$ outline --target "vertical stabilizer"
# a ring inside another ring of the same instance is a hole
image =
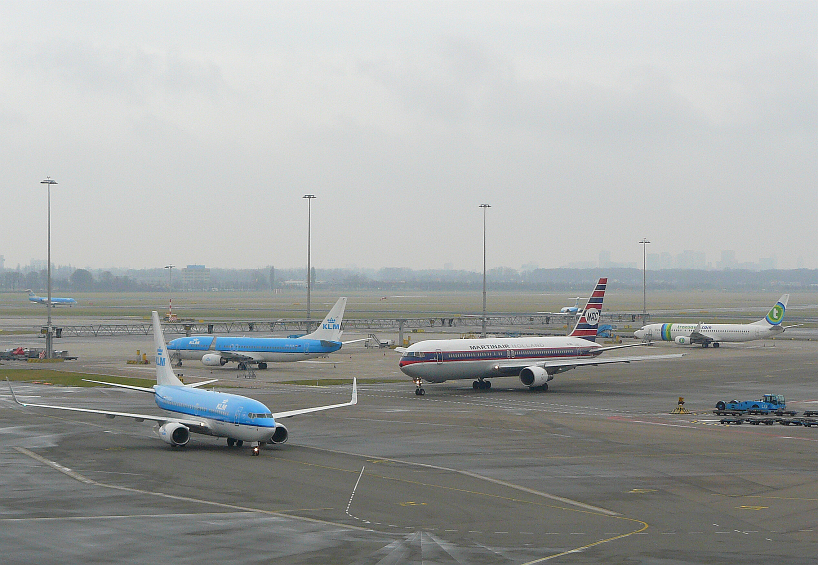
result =
[[[152,314],[153,330],[156,353],[155,359],[157,384],[161,385],[180,386],[184,386],[182,382],[177,378],[172,369],[157,312],[153,310]]]
[[[771,326],[779,326],[783,321],[789,297],[789,294],[784,294],[774,306],[773,306],[764,319],[754,323],[759,324],[763,324]]]
[[[315,331],[302,337],[305,339],[311,339],[333,341],[338,342],[341,340],[342,328],[341,330],[343,316],[347,300],[347,297],[341,297],[332,308]]]
[[[600,278],[597,283],[574,330],[569,335],[569,337],[579,337],[591,341],[595,341],[603,303],[604,296],[607,284],[607,278]]]

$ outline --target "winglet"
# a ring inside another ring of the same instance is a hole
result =
[[[353,379],[353,387],[352,394],[351,405],[356,405],[357,403],[357,380],[355,376]]]
[[[6,377],[6,380],[13,399],[16,403],[22,406],[27,406],[27,405],[19,401],[11,386],[10,381],[8,377]]]
[[[161,385],[180,386],[185,385],[177,378],[172,369],[161,327],[157,311],[152,311],[153,330],[156,354],[155,360],[156,366],[156,374],[157,384]]]

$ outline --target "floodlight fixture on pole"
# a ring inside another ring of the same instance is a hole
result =
[[[307,268],[306,278],[307,292],[307,332],[309,333],[310,329],[311,307],[310,299],[311,289],[311,200],[316,198],[316,196],[312,194],[307,194],[301,197],[308,200],[308,245]]]
[[[51,224],[50,201],[50,190],[51,186],[59,183],[48,177],[40,183],[47,185],[48,199],[47,210],[48,208],[47,232],[48,246],[47,269],[47,323],[46,346],[46,351],[45,355],[46,359],[53,359],[53,347],[52,336],[53,338],[51,313],[52,301],[51,262]]]
[[[483,312],[482,321],[482,337],[486,338],[486,326],[487,322],[486,317],[486,299],[487,295],[486,288],[486,209],[491,207],[490,205],[485,203],[478,206],[483,209],[483,278],[482,301]]]
[[[643,312],[642,321],[643,325],[645,324],[646,312],[646,246],[651,242],[644,238],[638,243],[643,245]]]
[[[176,265],[170,264],[164,267],[164,268],[169,270],[169,291],[172,291],[172,269],[176,267],[174,266]]]

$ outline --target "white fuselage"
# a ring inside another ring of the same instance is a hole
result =
[[[600,353],[601,348],[598,344],[582,338],[552,336],[546,337],[496,338],[440,340],[428,340],[416,343],[407,348],[400,360],[400,369],[412,378],[432,382],[462,379],[478,379],[519,374],[515,367],[534,366],[539,362],[563,359],[591,358]]]
[[[750,324],[703,324],[671,323],[669,324],[649,324],[634,333],[636,338],[650,341],[655,340],[676,341],[680,338],[688,338],[696,331],[715,342],[743,342],[761,339],[773,336],[781,332],[780,327],[754,323]]]

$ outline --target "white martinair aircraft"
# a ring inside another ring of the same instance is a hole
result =
[[[425,394],[422,384],[424,380],[437,383],[449,380],[477,378],[473,384],[473,389],[489,389],[491,385],[489,378],[507,376],[514,376],[531,389],[547,390],[548,383],[554,375],[581,366],[674,358],[681,354],[599,358],[600,354],[609,350],[641,345],[633,344],[603,347],[595,343],[607,278],[600,278],[574,330],[567,336],[431,340],[422,341],[405,348],[396,348],[402,355],[399,364],[401,371],[414,379],[417,395]]]
[[[138,422],[150,421],[155,423],[160,439],[174,447],[181,447],[189,442],[191,432],[201,434],[227,438],[227,446],[242,445],[244,441],[252,442],[252,455],[259,455],[259,447],[267,443],[277,444],[286,442],[288,438],[288,429],[276,420],[309,413],[357,404],[357,381],[353,378],[352,397],[350,402],[273,413],[268,407],[258,401],[241,395],[205,390],[195,388],[215,381],[211,380],[185,385],[177,378],[171,367],[157,312],[152,314],[156,357],[156,374],[157,384],[151,388],[87,380],[91,382],[154,394],[155,405],[171,414],[161,416],[116,412],[92,409],[25,403],[18,400],[9,382],[9,387],[15,401],[24,407],[46,408],[104,415],[111,418],[118,416],[132,418]]]
[[[647,325],[634,332],[634,336],[645,341],[659,340],[672,341],[681,345],[700,344],[703,348],[712,345],[716,349],[721,342],[744,342],[773,337],[784,332],[787,327],[781,327],[787,305],[789,294],[784,294],[764,318],[750,324],[708,324],[660,323]]]

